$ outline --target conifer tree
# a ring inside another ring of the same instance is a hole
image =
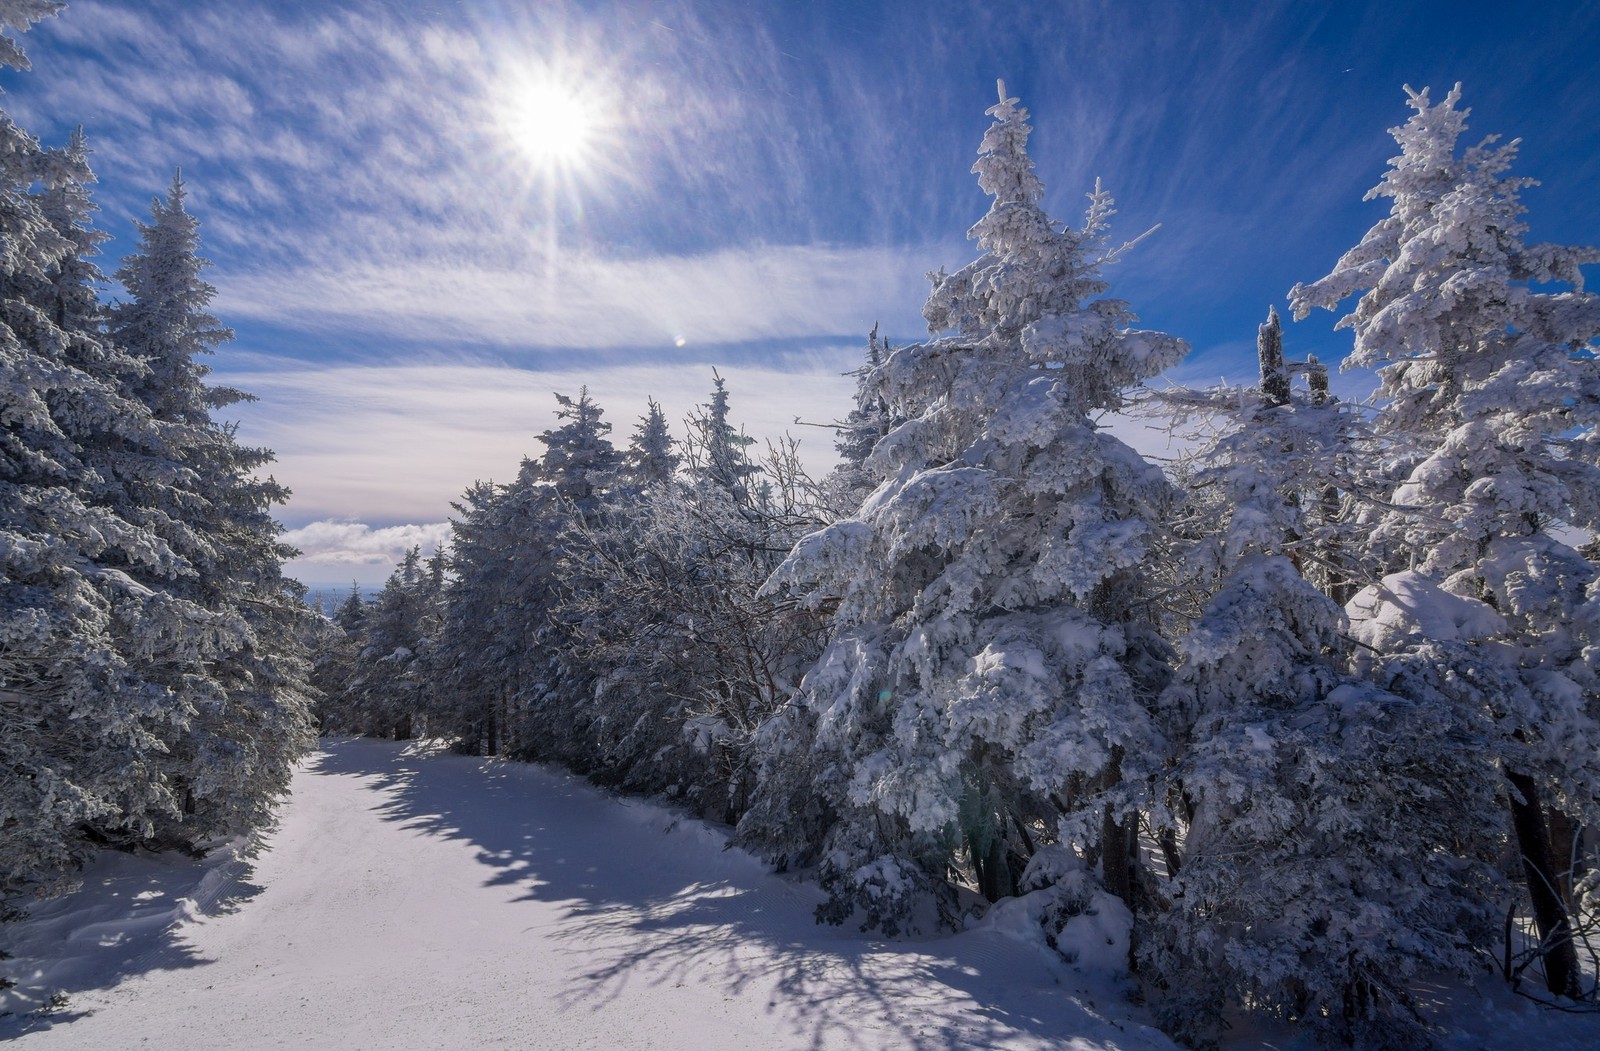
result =
[[[462,749],[476,754],[499,755],[506,748],[511,727],[509,669],[517,639],[504,637],[493,629],[495,614],[510,597],[503,589],[509,538],[499,526],[501,487],[480,480],[468,488],[459,501],[453,503],[452,538],[440,641],[435,654],[434,686],[429,707],[429,720],[434,732],[454,738]]]
[[[688,457],[692,473],[729,493],[737,503],[746,504],[754,497],[749,485],[752,479],[761,469],[750,460],[749,450],[755,441],[733,427],[730,421],[730,402],[725,380],[713,370],[713,390],[710,401],[689,420]]]
[[[352,634],[358,646],[357,668],[342,692],[340,710],[346,729],[403,740],[434,729],[429,709],[432,703],[432,659],[441,626],[443,576],[438,555],[425,565],[416,546],[405,553],[374,601],[358,610],[350,610],[342,619],[356,623]]]
[[[1100,857],[1107,886],[1130,904],[1135,898],[1133,786],[1154,777],[1162,752],[1151,710],[1165,679],[1167,650],[1152,628],[1142,564],[1172,491],[1159,470],[1092,423],[1090,413],[1119,406],[1124,389],[1177,361],[1187,346],[1171,336],[1132,330],[1128,305],[1106,297],[1100,269],[1121,254],[1104,243],[1112,201],[1097,185],[1082,229],[1061,228],[1039,208],[1043,191],[1026,152],[1026,112],[1002,88],[974,170],[994,204],[970,232],[983,254],[956,274],[937,274],[924,312],[931,331],[952,334],[890,353],[875,379],[901,423],[879,442],[868,464],[887,479],[853,517],[803,539],[768,584],[832,614],[832,642],[792,703],[804,711],[776,725],[803,728],[833,822],[818,848],[831,901],[819,915],[839,922],[861,907],[867,922],[893,930],[931,897],[949,901],[948,871],[961,865],[990,900],[1014,892],[1040,837],[1061,837]],[[768,743],[779,756],[794,747]]]
[[[1496,754],[1505,779],[1499,783],[1547,955],[1545,964],[1552,993],[1575,995],[1579,974],[1549,843],[1546,806],[1578,824],[1600,820],[1600,681],[1596,677],[1595,568],[1558,537],[1560,523],[1590,529],[1600,525],[1600,346],[1600,298],[1584,290],[1581,266],[1600,261],[1600,250],[1525,243],[1520,191],[1532,181],[1508,175],[1518,142],[1497,146],[1494,138],[1458,153],[1466,118],[1458,86],[1440,103],[1408,88],[1412,117],[1393,133],[1402,150],[1368,198],[1389,198],[1392,209],[1323,279],[1292,291],[1296,316],[1361,296],[1339,325],[1355,332],[1349,364],[1376,369],[1380,378],[1377,429],[1395,451],[1387,474],[1398,479],[1387,508],[1374,518],[1373,538],[1391,573],[1380,588],[1358,598],[1365,620],[1381,627],[1405,620],[1407,603],[1394,596],[1437,594],[1491,607],[1500,627],[1471,638],[1442,637],[1411,610],[1412,632],[1375,631],[1396,658],[1414,664],[1419,651],[1451,647],[1458,675],[1485,686],[1476,695],[1500,732]]]
[[[1152,810],[1167,874],[1139,941],[1143,975],[1161,991],[1154,1004],[1171,1031],[1197,1044],[1215,1041],[1228,1005],[1275,1013],[1360,1046],[1423,1041],[1407,986],[1416,975],[1445,969],[1468,972],[1489,918],[1480,899],[1489,844],[1472,811],[1493,806],[1483,788],[1476,713],[1456,709],[1436,690],[1409,689],[1403,697],[1353,676],[1346,668],[1342,611],[1299,571],[1315,554],[1352,539],[1320,534],[1318,490],[1341,483],[1358,428],[1321,387],[1322,372],[1311,366],[1312,391],[1296,390],[1290,377],[1308,369],[1285,361],[1275,311],[1261,330],[1261,384],[1256,390],[1224,389],[1168,395],[1167,403],[1231,416],[1228,429],[1199,451],[1191,481],[1214,528],[1181,553],[1190,572],[1217,580],[1207,604],[1177,645],[1182,661],[1161,700],[1161,722],[1172,749],[1164,796]]]
[[[878,441],[888,434],[896,422],[877,382],[881,377],[880,368],[889,349],[887,340],[880,340],[876,324],[869,335],[864,362],[856,371],[857,383],[853,406],[840,427],[835,444],[841,463],[825,482],[831,501],[839,503],[843,514],[849,514],[881,480],[867,466],[867,462]]]
[[[562,660],[570,628],[558,619],[564,536],[574,523],[594,525],[618,479],[622,460],[606,436],[612,428],[584,388],[577,399],[557,393],[559,426],[537,436],[546,451],[539,459],[524,459],[515,482],[501,487],[479,483],[457,505],[446,608],[437,658],[445,683],[437,725],[451,728],[466,747],[530,758],[576,761],[586,732],[578,711],[567,705],[569,692],[586,688],[563,677],[564,667],[580,673]]]
[[[646,414],[637,424],[628,449],[624,454],[624,472],[631,485],[640,490],[645,490],[662,485],[671,479],[683,460],[676,451],[660,404],[650,397]]]
[[[164,439],[145,408],[124,391],[142,366],[99,337],[92,254],[101,237],[89,228],[87,151],[77,136],[66,150],[47,151],[0,112],[0,237],[8,247],[0,259],[0,760],[0,914],[8,913],[27,895],[56,888],[99,839],[147,837],[157,819],[177,813],[171,787],[153,770],[168,735],[184,730],[190,712],[152,669],[163,661],[193,659],[204,651],[189,607],[166,601],[128,574],[131,567],[159,578],[180,571],[183,562],[157,532],[127,515],[121,474],[164,456]],[[0,4],[0,27],[20,30],[58,10],[59,4],[10,0]],[[0,36],[0,64],[28,68],[17,42]]]
[[[593,523],[574,522],[564,542],[562,621],[570,628],[571,662],[587,671],[594,776],[636,790],[668,792],[702,812],[731,821],[747,807],[749,734],[775,707],[795,669],[812,655],[814,618],[787,616],[755,593],[795,538],[817,522],[804,485],[783,484],[798,471],[792,463],[773,464],[773,485],[745,455],[745,443],[728,419],[729,395],[721,377],[716,377],[711,403],[687,423],[688,470],[616,495],[606,513]]]
[[[183,800],[183,818],[164,833],[188,844],[246,828],[263,821],[272,802],[286,789],[294,763],[310,744],[309,663],[301,640],[310,615],[301,585],[283,576],[283,564],[295,551],[277,541],[282,527],[270,516],[273,506],[287,501],[287,489],[256,473],[272,461],[271,451],[239,445],[232,425],[214,419],[212,412],[250,397],[241,392],[205,382],[210,370],[200,359],[232,337],[207,309],[216,290],[203,280],[197,221],[185,208],[185,185],[176,176],[166,196],[153,201],[151,223],[139,223],[140,243],[115,274],[130,298],[112,309],[110,337],[143,367],[132,388],[177,454],[183,472],[170,480],[143,478],[134,496],[139,505],[163,520],[163,531],[186,563],[184,572],[151,586],[206,610],[217,651],[205,661],[172,668],[174,690],[195,710],[187,730],[169,737],[161,768]]]

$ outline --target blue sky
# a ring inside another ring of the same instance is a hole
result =
[[[1472,135],[1521,136],[1519,172],[1544,182],[1526,194],[1532,238],[1600,244],[1600,93],[1594,82],[1600,3],[996,2],[627,2],[75,2],[21,38],[35,70],[1,77],[8,112],[52,144],[81,122],[93,147],[108,265],[130,248],[132,224],[181,165],[211,260],[217,312],[239,336],[214,362],[220,377],[262,397],[239,413],[243,437],[278,450],[277,476],[297,493],[281,516],[309,557],[294,568],[307,581],[382,580],[401,546],[438,537],[452,499],[474,479],[508,480],[550,422],[551,394],[587,383],[624,439],[652,395],[677,419],[708,393],[712,366],[728,376],[736,413],[758,437],[842,414],[865,334],[877,320],[896,344],[922,336],[923,273],[969,260],[965,232],[987,205],[969,171],[1000,76],[1034,115],[1033,153],[1054,216],[1075,221],[1096,175],[1119,200],[1121,236],[1162,226],[1110,275],[1146,325],[1187,337],[1196,349],[1177,379],[1248,378],[1256,324],[1295,282],[1319,278],[1384,210],[1361,200],[1395,150],[1386,130],[1407,117],[1402,86],[1464,87]],[[507,134],[506,101],[532,76],[575,91],[597,128],[587,164],[551,175]],[[1326,313],[1289,328],[1289,353],[1340,359],[1349,343]],[[800,429],[818,467],[832,455],[826,432]]]

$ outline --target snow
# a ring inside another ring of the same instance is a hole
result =
[[[745,852],[727,848],[725,832],[656,805],[618,798],[544,767],[423,753],[388,742],[333,740],[297,774],[278,826],[251,852],[224,851],[203,862],[164,856],[108,855],[86,874],[83,890],[39,905],[29,919],[6,928],[4,973],[18,981],[10,1006],[23,1009],[63,990],[68,1001],[56,1010],[0,1020],[0,1035],[22,1048],[155,1046],[170,1051],[218,1047],[441,1048],[456,1047],[772,1049],[981,1048],[1166,1049],[1175,1046],[1138,1020],[1111,977],[1077,971],[1052,955],[1031,925],[995,920],[955,937],[889,942],[812,921],[822,893],[809,884],[773,875]]]
[[[720,1049],[1068,1049],[1072,1051],[1173,1051],[1126,996],[1126,912],[1089,881],[1058,940],[1081,964],[1072,968],[1046,947],[1039,924],[1068,883],[1002,902],[962,934],[918,941],[887,941],[812,922],[823,893],[727,846],[726,832],[652,803],[615,798],[573,777],[536,766],[435,754],[389,741],[332,740],[298,771],[277,828],[252,845],[232,842],[200,862],[173,855],[105,854],[85,875],[81,891],[37,905],[29,919],[0,928],[7,959],[0,972],[19,984],[0,996],[0,1038],[23,1048],[335,1048],[434,1049],[445,1047]],[[1439,1043],[1448,1051],[1492,1051],[1529,1046],[1574,1051],[1594,1048],[1600,1017],[1545,1011],[1488,978],[1478,988],[1419,989],[1424,1012],[1451,1025]],[[1302,1048],[1294,1035],[1265,1021],[1237,1019],[1222,1043],[1225,1051]],[[59,991],[67,999],[53,1010],[26,1012]],[[1056,868],[1082,868],[1063,855]]]
[[[1485,603],[1445,592],[1419,573],[1407,571],[1385,576],[1381,585],[1369,586],[1357,594],[1346,607],[1354,637],[1367,645],[1381,650],[1397,648],[1401,641],[1413,635],[1439,641],[1475,640],[1493,636],[1505,630],[1504,619]]]

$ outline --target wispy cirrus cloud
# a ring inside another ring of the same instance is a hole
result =
[[[706,395],[711,364],[721,362],[755,434],[778,434],[794,415],[828,420],[845,410],[859,338],[877,320],[897,339],[919,334],[924,270],[962,266],[974,252],[961,236],[988,204],[969,172],[999,76],[1035,115],[1031,149],[1052,216],[1074,222],[1097,175],[1120,201],[1117,238],[1165,225],[1107,276],[1147,325],[1190,338],[1201,348],[1180,376],[1249,380],[1255,324],[1294,282],[1319,277],[1384,208],[1359,201],[1394,149],[1384,129],[1406,117],[1399,85],[1467,83],[1475,130],[1526,135],[1529,173],[1547,177],[1537,213],[1566,221],[1537,237],[1600,241],[1593,195],[1600,131],[1586,72],[1600,10],[1482,11],[1485,24],[1441,17],[1428,5],[1199,5],[1184,1],[991,4],[985,0],[941,0],[861,8],[592,0],[434,5],[372,0],[307,3],[76,0],[24,38],[35,73],[1,73],[7,111],[49,143],[82,122],[90,137],[110,260],[128,251],[132,223],[181,164],[219,293],[215,310],[242,338],[216,358],[221,377],[264,396],[240,411],[248,438],[277,448],[295,523],[355,516],[372,527],[441,520],[449,499],[476,475],[507,479],[550,421],[551,392],[589,384],[624,434],[649,393],[680,417]],[[609,117],[594,167],[561,180],[540,181],[496,119],[510,85],[530,70],[548,72]],[[1341,358],[1349,339],[1323,314],[1288,331],[1289,353]],[[810,345],[815,356],[772,355]]]
[[[479,259],[385,262],[349,260],[291,270],[265,270],[231,275],[216,305],[229,318],[280,322],[287,317],[312,330],[356,330],[402,340],[566,349],[695,346],[866,332],[889,311],[901,330],[910,325],[927,286],[924,275],[933,252],[819,245],[759,247],[698,255],[616,260],[571,254],[554,261],[536,256],[495,264]]]

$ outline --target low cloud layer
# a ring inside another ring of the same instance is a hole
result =
[[[310,523],[300,528],[287,531],[281,539],[301,550],[301,555],[288,564],[288,572],[297,578],[321,584],[357,580],[369,586],[385,578],[406,552],[416,546],[425,556],[449,542],[450,528],[446,522],[376,528],[354,521],[325,520]]]

